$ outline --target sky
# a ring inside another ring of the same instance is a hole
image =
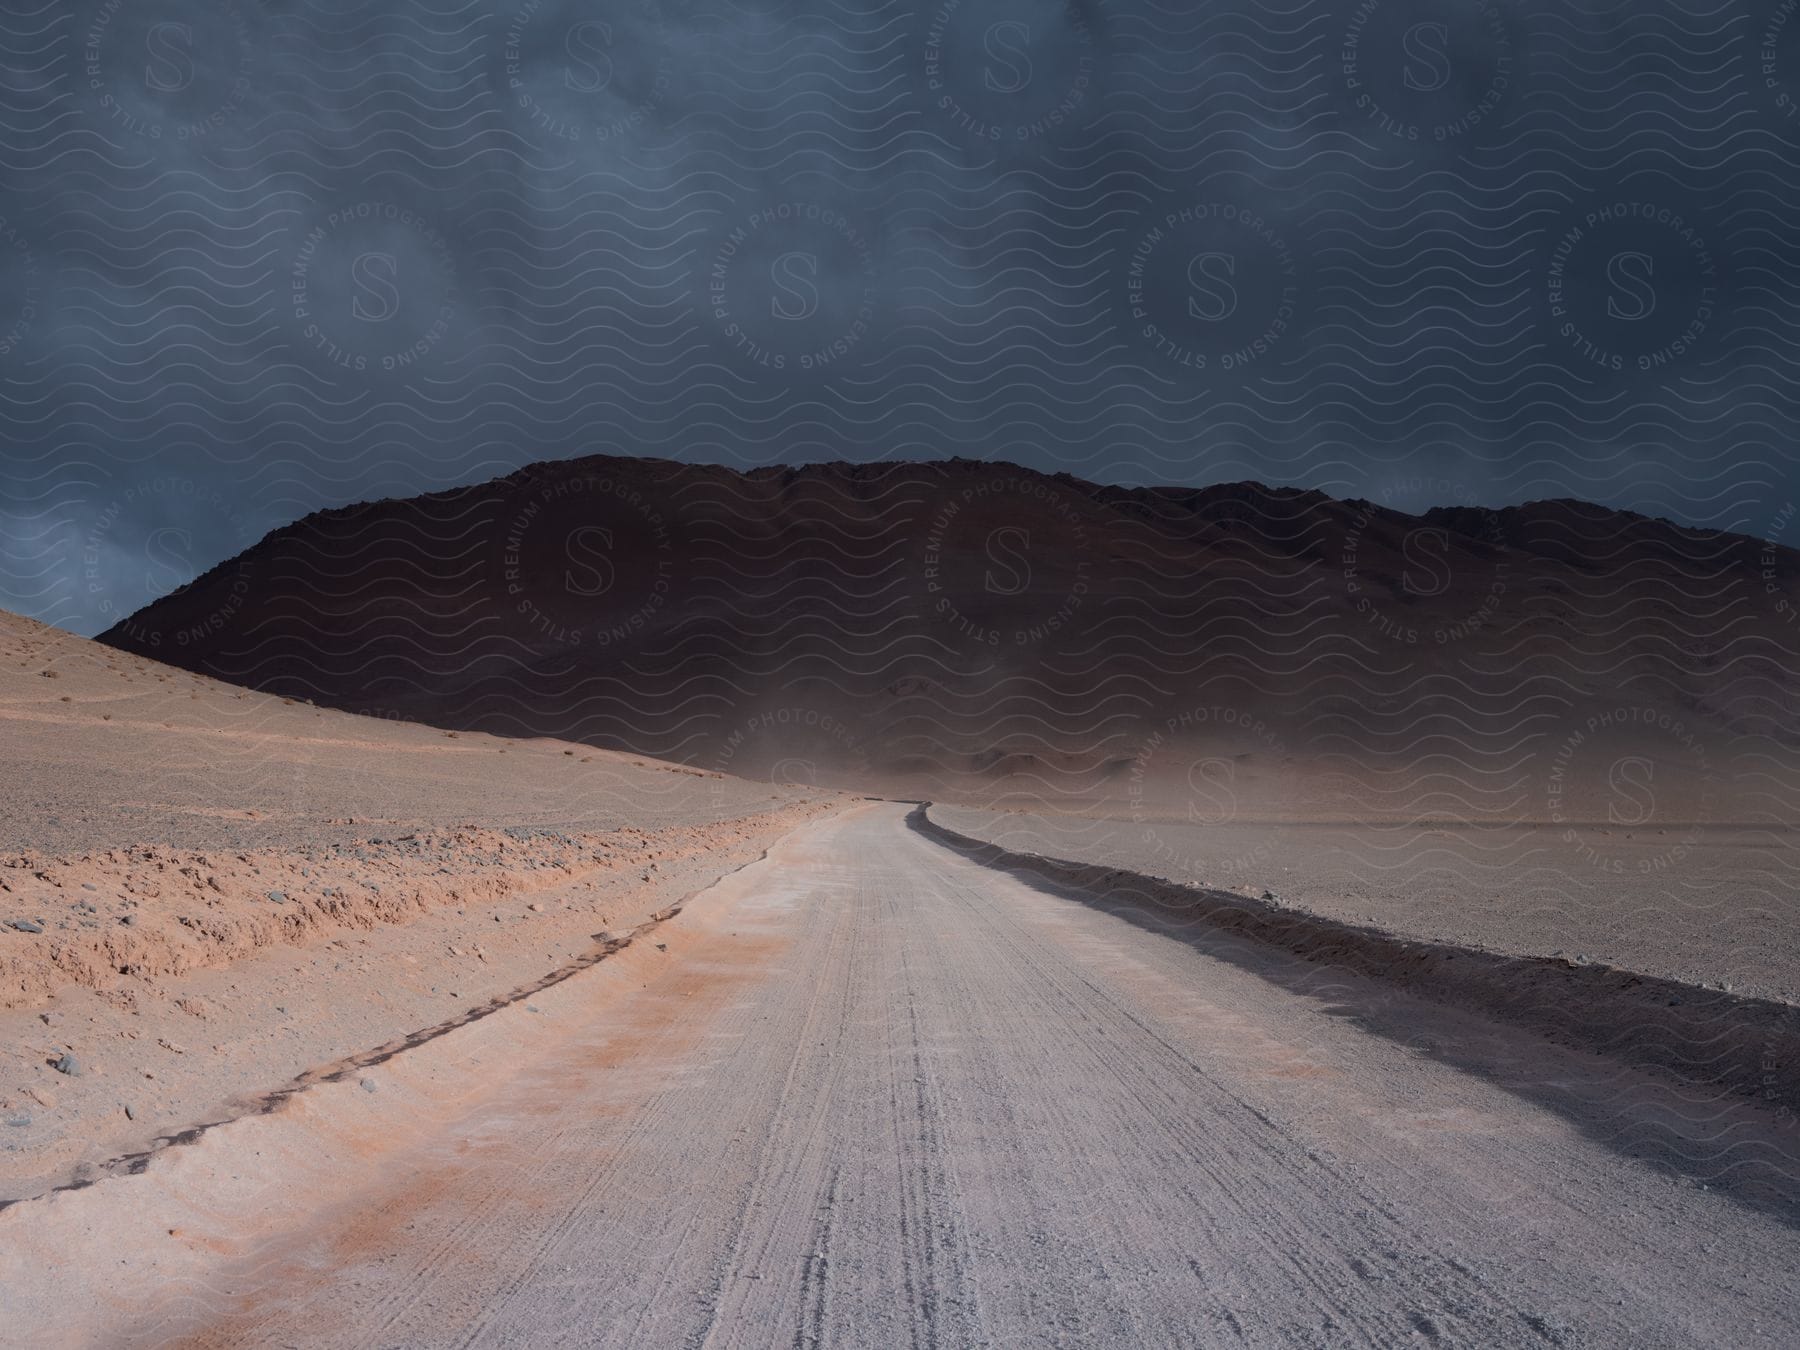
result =
[[[1714,528],[1780,536],[1800,495],[1794,341],[1800,320],[1800,0],[1721,4],[1348,0],[1213,4],[1152,0],[733,3],[728,0],[14,0],[0,19],[0,605],[92,634],[284,523],[320,508],[480,481],[537,460],[616,452],[737,465],[972,456],[1125,484],[1263,480],[1415,509],[1572,495]]]

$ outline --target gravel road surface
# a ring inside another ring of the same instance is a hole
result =
[[[962,858],[908,828],[902,805],[876,803],[803,828],[673,919],[668,957],[621,1006],[580,1026],[431,1140],[387,1164],[380,1185],[337,1198],[296,1231],[271,1233],[138,1328],[138,1340],[193,1345],[461,1346],[1392,1346],[1400,1344],[1618,1346],[1800,1345],[1792,1140],[1754,1108],[1718,1101],[1684,1114],[1658,1084],[1594,1059],[1296,961],[1059,897]]]

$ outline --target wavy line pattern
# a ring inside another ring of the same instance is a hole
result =
[[[1472,941],[1499,907],[1548,945],[1622,961],[1691,952],[1694,975],[1793,997],[1791,958],[1766,939],[1793,890],[1796,543],[1800,246],[1793,237],[1800,32],[1789,0],[1686,5],[1291,0],[1198,6],[1159,1],[413,0],[375,7],[342,0],[22,0],[0,15],[0,604],[146,653],[283,693],[518,735],[556,734],[778,781],[872,776],[999,813],[983,827],[1076,852],[1147,851],[1167,876],[1267,889]],[[1660,1107],[1678,1146],[1739,1166],[1701,1102]],[[1309,864],[1261,826],[1323,820],[1336,842]],[[1743,866],[1702,866],[1727,827]]]

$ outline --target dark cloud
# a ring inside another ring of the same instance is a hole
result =
[[[472,481],[542,458],[617,451],[739,463],[973,455],[1124,482],[1263,478],[1413,506],[1578,495],[1697,523],[1762,531],[1795,494],[1793,191],[1800,61],[1791,4],[1741,8],[1324,0],[1295,7],[951,0],[872,6],[690,3],[254,4],[254,0],[61,0],[1,17],[0,357],[5,443],[0,602],[87,632],[309,509]]]

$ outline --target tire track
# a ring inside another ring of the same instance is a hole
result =
[[[681,950],[627,1000],[414,1156],[383,1194],[350,1197],[333,1223],[210,1279],[205,1309],[236,1308],[186,1344],[743,1347],[1193,1344],[1338,1347],[1410,1344],[1792,1344],[1800,1325],[1773,1272],[1791,1257],[1791,1220],[1718,1187],[1709,1191],[1616,1148],[1557,1103],[1529,1096],[1503,1056],[1509,1029],[1419,1004],[1420,1030],[1464,1057],[1453,1061],[1373,1033],[1357,1014],[1356,976],[1294,984],[1305,963],[1268,951],[1257,969],[988,869],[906,828],[903,807],[883,804],[801,830],[728,897],[689,909]],[[1533,1066],[1599,1098],[1611,1090],[1570,1069],[1573,1052],[1547,1047]]]

